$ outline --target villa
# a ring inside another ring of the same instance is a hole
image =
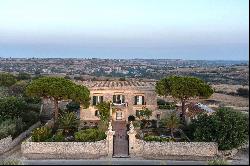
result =
[[[155,82],[125,81],[81,81],[76,83],[86,86],[90,91],[90,95],[91,99],[89,108],[85,109],[81,108],[80,113],[80,118],[83,120],[99,120],[99,112],[96,106],[102,102],[110,102],[111,104],[110,115],[112,116],[112,120],[117,121],[128,121],[128,116],[132,116],[136,117],[140,112],[140,110],[147,108],[153,111],[152,115],[150,119],[155,119],[160,118],[160,112],[157,111],[157,95],[155,91]]]

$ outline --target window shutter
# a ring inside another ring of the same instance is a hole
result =
[[[93,96],[93,105],[96,105],[96,96]]]
[[[137,105],[137,96],[135,96],[135,100],[134,105]]]
[[[126,96],[122,95],[122,103],[125,103],[125,97]]]
[[[113,95],[113,103],[116,103],[116,95]]]
[[[100,103],[103,103],[103,96],[100,96]]]
[[[143,95],[142,98],[142,105],[145,105],[145,99],[144,101],[145,97]]]

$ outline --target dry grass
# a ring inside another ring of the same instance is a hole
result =
[[[210,99],[214,100],[219,101],[226,106],[244,107],[249,107],[249,100],[246,98],[237,96],[225,95],[227,94],[214,93],[211,97]]]
[[[220,84],[216,85],[212,85],[212,87],[216,90],[214,91],[219,91],[227,93],[236,92],[237,90],[237,89],[241,88],[245,88],[249,89],[249,86],[235,85],[223,84]]]

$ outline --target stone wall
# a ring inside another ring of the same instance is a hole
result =
[[[113,137],[115,133],[116,132],[112,130],[112,126],[110,121],[109,124],[108,131],[105,132],[106,136],[107,135],[106,139],[101,141],[95,142],[33,142],[31,141],[31,137],[25,141],[21,144],[21,152],[24,157],[31,159],[95,159],[106,156],[111,157],[112,157],[113,151]]]
[[[133,147],[134,148],[129,151],[133,151],[134,156],[141,157],[148,159],[201,159],[206,159],[215,157],[218,153],[218,147],[216,143],[212,142],[147,142],[142,140],[136,139],[135,139]]]
[[[9,147],[12,141],[12,137],[10,136],[7,137],[0,140],[0,154],[4,153],[8,148],[9,150]]]
[[[103,140],[98,142],[32,142],[28,141],[23,142],[21,146],[21,151],[24,157],[31,159],[93,159],[108,155],[108,149],[106,145],[107,141]]]
[[[1,154],[8,151],[16,146],[28,136],[32,131],[34,129],[40,126],[41,124],[42,123],[38,122],[37,123],[33,125],[27,130],[22,133],[16,138],[13,141],[11,136],[9,136],[5,138],[0,140],[0,154]]]

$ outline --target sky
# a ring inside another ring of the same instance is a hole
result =
[[[249,0],[0,0],[0,57],[31,58],[90,58],[125,59],[139,58],[154,59],[179,59],[202,60],[248,60],[249,48]]]

